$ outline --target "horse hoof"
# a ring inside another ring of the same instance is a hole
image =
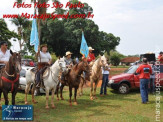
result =
[[[69,106],[72,106],[72,103],[70,103]]]
[[[97,99],[99,99],[95,96],[94,98]]]
[[[55,106],[50,107],[53,109],[55,109]]]
[[[93,97],[90,97],[90,100],[94,100]]]
[[[29,102],[25,102],[25,105],[29,104],[27,103]]]
[[[74,105],[78,105],[78,103],[76,102],[74,102]]]
[[[49,106],[44,107],[47,109],[49,109]]]
[[[61,98],[61,100],[64,100],[64,98]]]

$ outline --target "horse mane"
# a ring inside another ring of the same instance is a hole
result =
[[[73,68],[73,70],[75,70],[76,71],[78,67],[78,65],[80,62],[76,64],[75,64]]]

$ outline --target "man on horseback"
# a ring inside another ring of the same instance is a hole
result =
[[[89,51],[88,58],[87,60],[90,65],[90,62],[95,61],[95,56],[93,52],[91,51],[95,50],[91,47],[89,47]]]
[[[67,52],[66,53],[66,54],[64,58],[65,62],[66,62],[66,66],[68,70],[68,72],[66,74],[62,73],[61,80],[64,81],[66,80],[66,77],[65,77],[68,73],[72,67],[73,66],[73,62],[71,57],[72,53],[69,51]]]
[[[39,88],[41,83],[42,78],[41,80],[40,76],[42,75],[45,68],[46,67],[51,65],[52,61],[52,60],[50,53],[46,50],[48,50],[47,45],[48,44],[45,44],[41,45],[41,51],[38,51],[37,55],[38,57],[38,70],[36,76],[36,83],[38,84],[35,86]]]
[[[0,44],[0,48],[1,46],[0,51],[0,69],[6,65],[9,60],[10,56],[11,56],[10,51],[6,48],[8,47],[8,43],[6,41],[2,41]]]

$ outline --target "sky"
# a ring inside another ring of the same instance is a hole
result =
[[[146,53],[151,52],[153,52],[157,54],[161,51],[163,51],[163,0],[79,0],[82,2],[87,2],[93,9],[94,17],[92,20],[99,26],[99,30],[102,31],[109,33],[113,33],[115,36],[119,36],[121,39],[120,43],[117,47],[116,50],[125,55],[133,55]],[[5,14],[19,14],[27,12],[28,13],[33,14],[33,8],[13,8],[13,3],[14,5],[15,0],[5,0],[2,5],[1,3],[0,6],[0,18],[2,18],[4,13]],[[10,22],[10,19],[4,19],[7,23],[9,29],[12,30],[16,31],[17,28]],[[19,48],[17,42],[10,41],[14,44],[12,48],[18,52]],[[69,1],[67,0],[60,0],[64,5]],[[26,3],[30,3],[30,0],[22,0]],[[54,10],[52,9],[48,9],[48,12],[53,12]],[[48,3],[51,4],[51,2]]]

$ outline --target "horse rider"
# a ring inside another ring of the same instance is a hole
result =
[[[62,73],[61,80],[63,81],[67,78],[64,76],[66,76],[72,67],[73,65],[73,61],[71,57],[72,53],[69,51],[67,51],[65,56],[64,59],[66,63],[66,68],[67,66],[68,72],[66,74]]]
[[[0,42],[0,69],[4,67],[8,62],[11,55],[9,50],[7,49],[8,45],[9,44],[5,41],[1,41],[3,42]]]
[[[95,56],[93,52],[94,49],[91,47],[89,47],[89,52],[87,60],[90,65],[90,62],[95,61]]]
[[[52,62],[52,58],[49,52],[48,53],[48,49],[47,44],[42,44],[41,46],[41,50],[40,52],[40,48],[37,54],[38,60],[38,69],[36,70],[38,70],[36,74],[36,85],[37,83],[36,87],[39,88],[41,83],[41,79],[42,80],[40,77],[42,77],[43,72],[45,68],[45,67],[50,66]]]

